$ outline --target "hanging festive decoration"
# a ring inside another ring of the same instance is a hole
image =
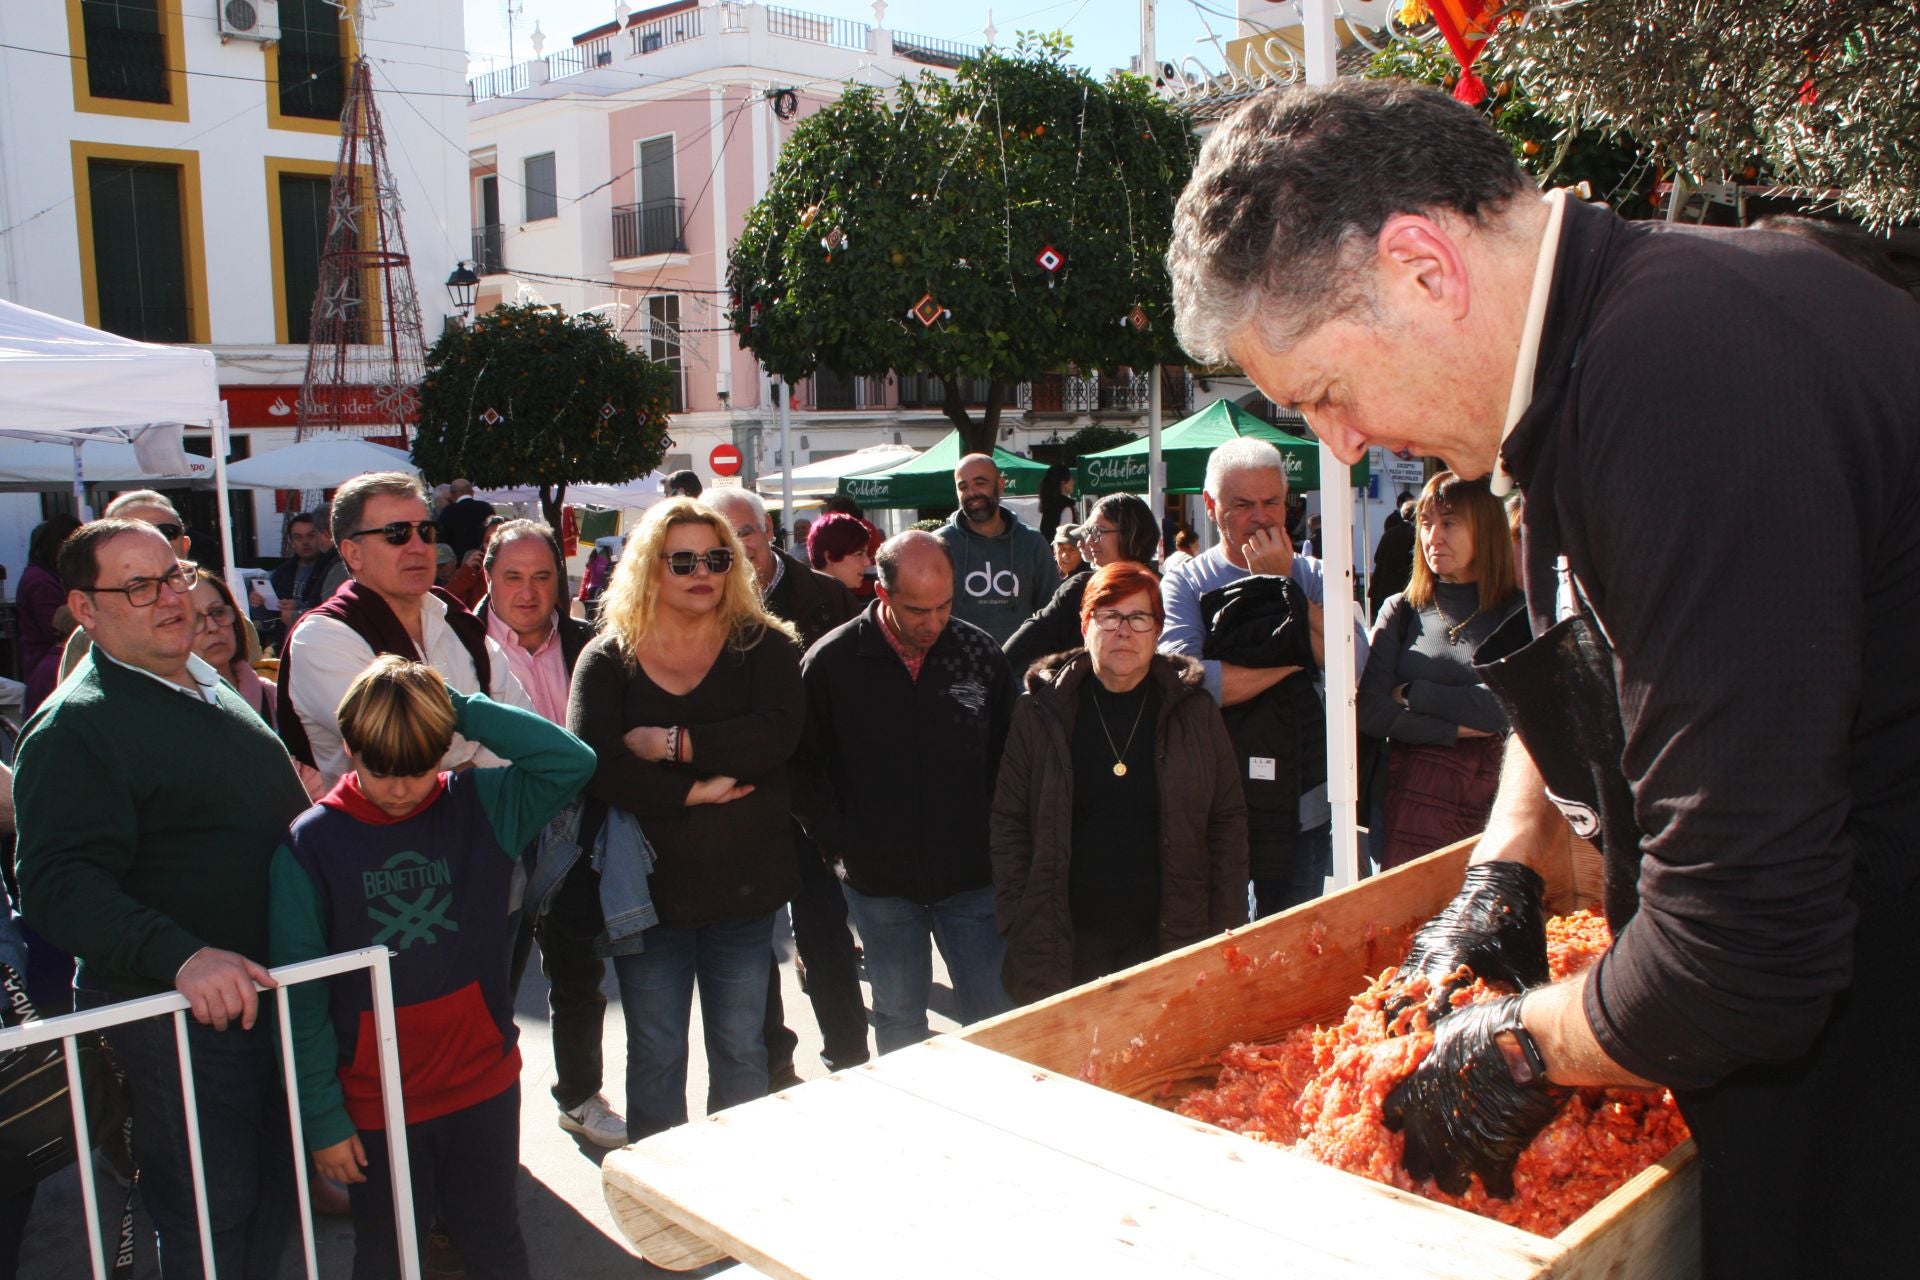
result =
[[[820,206],[816,203],[805,209],[801,216],[801,226],[809,229],[818,216]]]
[[[1150,326],[1151,322],[1150,317],[1143,305],[1136,303],[1131,307],[1124,323],[1129,325],[1137,332],[1145,332]]]
[[[505,418],[494,407],[490,406],[477,416],[480,420],[490,426],[498,425]]]
[[[1508,15],[1511,8],[1497,0],[1428,0],[1432,17],[1461,68],[1461,76],[1453,91],[1455,98],[1470,105],[1477,105],[1487,97],[1487,86],[1472,72],[1472,65],[1484,49],[1493,32]]]
[[[951,312],[934,300],[932,294],[928,292],[908,311],[908,317],[916,319],[925,327],[930,328],[937,322],[951,317]]]
[[[1056,273],[1064,267],[1066,261],[1063,255],[1049,243],[1035,256],[1034,262],[1051,275]]]
[[[600,416],[603,421],[610,420],[615,416],[616,410],[610,401],[604,403],[600,412]]]
[[[827,233],[820,241],[822,247],[828,251],[829,255],[843,248],[849,243],[849,239],[841,227],[836,226]]]

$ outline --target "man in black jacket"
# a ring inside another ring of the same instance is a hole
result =
[[[1417,536],[1414,518],[1415,499],[1404,493],[1394,512],[1387,518],[1374,555],[1373,570],[1368,579],[1367,592],[1370,615],[1377,617],[1380,607],[1388,597],[1404,591],[1410,581]]]
[[[536,906],[526,903],[511,962],[511,988],[516,991],[534,940],[540,943],[543,973],[549,984],[549,1021],[557,1072],[551,1089],[561,1128],[608,1149],[627,1145],[626,1122],[603,1097],[602,1033],[606,999],[601,990],[605,963],[594,951],[594,940],[603,928],[597,876],[584,857],[570,869],[553,895],[546,913],[535,920]],[[571,673],[593,630],[587,623],[568,617],[560,603],[567,599],[565,561],[558,541],[550,527],[529,519],[503,523],[486,550],[483,564],[489,590],[478,611],[536,712],[555,723],[565,725]]]
[[[814,844],[796,822],[794,834],[802,887],[790,904],[795,947],[805,973],[805,987],[823,1037],[823,1058],[829,1070],[839,1070],[868,1061],[867,1015],[859,984],[859,957],[847,923],[847,906],[837,880]],[[774,547],[772,522],[760,497],[743,487],[708,490],[705,501],[732,526],[743,547],[769,611],[795,625],[806,648],[859,612],[859,602],[840,581],[814,570]],[[768,1054],[769,1091],[778,1091],[800,1081],[792,1063],[798,1037],[785,1026],[778,954],[771,961],[764,1028]]]
[[[988,633],[953,616],[952,564],[944,544],[930,534],[913,530],[886,541],[878,554],[878,600],[813,646],[802,665],[809,703],[806,728],[792,770],[795,802],[805,829],[843,876],[849,909],[864,944],[878,1048],[882,1054],[927,1038],[931,975],[930,931],[949,969],[963,1025],[1000,1013],[1009,1005],[999,979],[1005,943],[996,929],[989,849],[989,810],[1016,692],[1003,653]]]
[[[1909,993],[1914,915],[1920,895],[1920,684],[1911,655],[1920,617],[1920,314],[1913,298],[1820,247],[1770,232],[1628,222],[1561,189],[1543,195],[1478,113],[1424,86],[1349,78],[1254,98],[1211,134],[1177,211],[1169,259],[1180,346],[1205,363],[1233,359],[1273,402],[1296,406],[1343,463],[1374,445],[1442,457],[1458,475],[1524,489],[1523,578],[1531,630],[1476,658],[1515,726],[1492,815],[1459,897],[1415,939],[1414,972],[1443,983],[1459,966],[1525,991],[1444,1014],[1425,1062],[1385,1100],[1386,1119],[1404,1129],[1407,1172],[1451,1190],[1511,1188],[1514,1161],[1575,1086],[1671,1087],[1699,1147],[1705,1273],[1743,1279],[1879,1273],[1905,1255],[1920,1107],[1908,1073],[1920,1046]],[[1611,949],[1575,977],[1547,983],[1542,872],[1567,866],[1569,828],[1601,845]],[[1791,495],[1794,517],[1782,520],[1772,495]]]

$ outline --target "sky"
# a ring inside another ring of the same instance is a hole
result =
[[[886,23],[891,29],[969,43],[983,43],[990,12],[1001,45],[1011,47],[1018,31],[1064,29],[1074,42],[1070,59],[1099,75],[1113,67],[1123,67],[1140,51],[1139,0],[908,0],[889,0]],[[612,19],[614,0],[465,0],[466,45],[475,72],[508,62],[509,41],[507,11],[510,4],[517,11],[512,23],[512,60],[525,61],[533,56],[527,41],[538,21],[549,53],[570,43],[573,36]],[[1223,57],[1205,40],[1204,18],[1223,44],[1235,34],[1234,0],[1157,0],[1157,54],[1161,61],[1175,61],[1183,54],[1194,54],[1209,69],[1219,70]],[[786,0],[786,8],[872,23],[871,0]],[[653,6],[645,0],[628,0],[634,13]]]

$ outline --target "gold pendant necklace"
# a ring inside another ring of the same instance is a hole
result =
[[[1143,692],[1134,723],[1123,748],[1115,749],[1110,731],[1105,721],[1097,689],[1093,694],[1096,716],[1110,749],[1114,752],[1115,762],[1112,767],[1113,776],[1124,778],[1129,772],[1124,760],[1125,753],[1130,749],[1144,714],[1147,698]]]
[[[1464,619],[1453,625],[1442,607],[1437,592],[1433,599],[1433,607],[1442,620],[1449,646],[1457,646],[1460,636],[1482,610],[1478,607]]]

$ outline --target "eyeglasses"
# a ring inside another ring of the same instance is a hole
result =
[[[422,520],[417,522],[399,521],[372,528],[362,529],[345,535],[345,539],[352,540],[378,534],[390,545],[398,547],[407,545],[416,531],[424,544],[433,545],[439,541],[439,525],[434,520]]]
[[[231,627],[236,619],[235,609],[222,605],[206,609],[198,615],[198,625],[202,627],[210,626],[218,629]]]
[[[170,522],[159,522],[151,525],[170,541],[177,541],[185,532],[184,526],[180,523]]]
[[[1096,542],[1107,536],[1117,533],[1117,529],[1093,527],[1085,527],[1077,535],[1077,541],[1083,544],[1087,543]]]
[[[734,560],[733,552],[727,548],[715,548],[703,553],[696,553],[689,551],[675,551],[666,556],[667,567],[673,575],[685,577],[694,574],[697,565],[702,564],[713,574],[723,574],[731,570]]]
[[[1114,610],[1096,610],[1091,617],[1096,629],[1107,632],[1117,632],[1123,625],[1133,633],[1146,633],[1159,627],[1160,621],[1150,612],[1133,612],[1123,614]]]
[[[159,578],[137,578],[120,587],[109,587],[99,586],[82,589],[91,594],[111,592],[125,596],[129,605],[135,607],[151,607],[158,601],[162,584],[176,595],[185,597],[191,588],[191,582],[185,570],[177,567]]]

